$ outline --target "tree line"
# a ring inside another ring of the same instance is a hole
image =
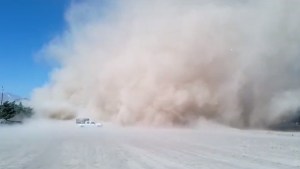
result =
[[[7,101],[0,105],[0,120],[2,119],[8,122],[8,121],[13,122],[20,122],[22,119],[31,117],[33,115],[33,111],[32,108],[25,106],[21,103],[21,102],[17,104],[18,103],[12,102]],[[12,119],[17,116],[18,117],[17,120],[12,120]]]

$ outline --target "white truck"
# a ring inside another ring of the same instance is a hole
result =
[[[101,127],[104,126],[100,123],[97,123],[93,121],[92,121],[88,118],[77,118],[76,120],[76,124],[81,127]]]

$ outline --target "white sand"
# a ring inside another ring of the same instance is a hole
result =
[[[103,128],[79,128],[72,122],[34,122],[36,123],[15,127],[0,127],[0,169],[101,169],[162,169],[166,168],[175,169],[195,169],[204,168],[227,169],[232,168],[241,169],[245,168],[264,169],[300,168],[300,133],[292,132],[257,131],[232,129],[213,125],[201,126],[197,129],[162,129],[129,127],[125,128],[120,127],[109,124],[105,124]]]

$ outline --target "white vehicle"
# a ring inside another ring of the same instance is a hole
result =
[[[92,121],[89,120],[91,119],[85,118],[81,119],[76,119],[76,124],[81,127],[102,127],[102,124],[101,123],[97,123]]]

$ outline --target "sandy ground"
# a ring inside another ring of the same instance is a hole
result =
[[[226,128],[215,125],[201,126],[196,129],[162,129],[129,127],[125,128],[120,127],[109,124],[105,124],[102,128],[81,128],[70,122],[37,122],[17,127],[0,127],[1,140],[0,141],[0,169],[115,169],[198,169],[202,168],[207,169],[261,169],[277,169],[300,168],[300,133],[286,132],[243,130]]]

